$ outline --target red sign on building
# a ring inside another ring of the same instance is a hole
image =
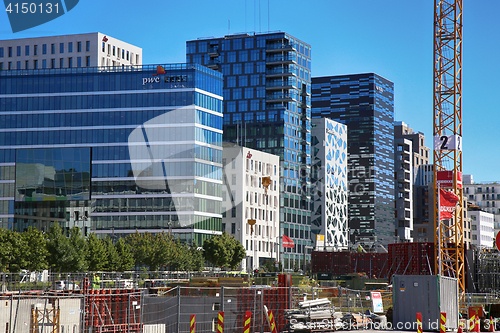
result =
[[[437,171],[437,182],[441,188],[453,188],[453,178],[454,172],[452,171]],[[462,174],[461,172],[457,172],[457,184],[458,188],[462,188]]]

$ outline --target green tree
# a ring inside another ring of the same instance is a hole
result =
[[[192,264],[190,254],[190,250],[187,245],[182,243],[178,240],[177,240],[171,244],[171,253],[168,264],[171,270],[186,271],[191,270]]]
[[[86,240],[86,249],[87,247],[86,256],[86,263],[89,271],[103,271],[107,267],[108,261],[108,257],[109,253],[104,240],[97,238],[96,233],[91,233]]]
[[[0,229],[0,264],[1,270],[2,272],[6,272],[12,260],[12,251],[13,253],[12,245],[10,241],[10,230],[1,228],[3,229]]]
[[[87,270],[86,254],[87,250],[85,237],[81,231],[79,227],[73,227],[70,231],[69,238],[72,248],[74,255],[73,269],[72,272],[83,272]]]
[[[5,229],[0,229],[0,264],[3,271],[18,272],[26,266],[26,261],[23,253],[27,250],[28,244],[26,243],[18,232],[13,231]]]
[[[105,271],[119,271],[120,263],[120,256],[117,250],[117,247],[113,243],[111,237],[106,237],[105,241],[104,239],[104,243],[106,250],[106,264],[104,268],[102,269]]]
[[[134,259],[132,251],[130,247],[125,241],[123,238],[120,238],[114,245],[116,249],[119,259],[119,264],[117,268],[116,267],[116,271],[127,271],[132,269],[134,265]]]
[[[205,259],[217,266],[221,267],[226,266],[232,269],[236,268],[245,257],[245,251],[242,245],[234,237],[229,235],[225,231],[222,234],[205,241],[203,246]]]
[[[203,269],[205,261],[203,254],[203,250],[202,249],[198,249],[198,247],[195,242],[195,244],[189,249],[189,253],[188,253],[190,261],[190,265],[189,270],[192,271],[200,271]]]
[[[141,233],[137,232],[126,237],[126,243],[130,246],[133,256],[134,260],[134,264],[137,266],[145,265],[151,267],[154,255],[154,250],[155,244],[153,235],[147,232]]]
[[[233,236],[231,237],[232,243],[232,255],[231,259],[229,263],[229,267],[234,270],[235,269],[239,266],[246,255],[246,251],[239,241],[237,241]]]
[[[69,238],[63,232],[63,230],[59,224],[53,224],[47,234],[46,233],[48,256],[48,264],[51,269],[56,272],[82,272],[86,270],[86,264],[85,257],[86,251],[85,240],[81,233],[79,228],[71,228]]]
[[[43,233],[39,230],[29,226],[28,230],[22,233],[21,237],[27,246],[23,254],[26,264],[25,268],[31,271],[40,271],[48,268],[47,258],[49,254],[47,248],[47,242]]]
[[[164,232],[156,234],[154,238],[153,249],[153,255],[148,265],[150,268],[150,270],[157,270],[164,265],[172,261],[174,254],[175,242],[173,241],[173,237]]]

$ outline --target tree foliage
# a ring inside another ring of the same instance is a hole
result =
[[[27,247],[27,243],[25,241],[19,233],[10,231],[11,230],[0,229],[0,263],[2,271],[19,272],[26,264],[26,257],[23,255]]]
[[[72,228],[69,233],[69,238],[64,234],[62,229],[58,224],[54,224],[50,229],[46,237],[47,237],[48,263],[52,271],[61,272],[82,272],[86,270],[86,245],[85,240],[78,227]]]
[[[205,259],[207,260],[216,266],[221,267],[228,267],[235,270],[245,257],[245,249],[234,237],[229,235],[225,231],[222,234],[205,241],[203,246]]]
[[[132,251],[130,247],[125,241],[122,237],[115,244],[115,246],[119,259],[118,265],[116,269],[116,271],[127,271],[132,269],[134,265],[134,259]]]
[[[39,271],[45,269],[50,269],[55,272],[112,271],[130,271],[134,266],[148,268],[152,270],[166,269],[184,271],[202,271],[205,261],[203,253],[196,245],[191,247],[165,233],[152,234],[148,233],[135,233],[119,239],[114,243],[110,237],[103,239],[92,233],[85,238],[80,229],[76,227],[66,231],[58,224],[53,224],[46,234],[32,227],[22,233],[0,228],[0,271],[19,272],[22,268],[31,271]],[[229,255],[236,262],[238,257],[232,251]]]
[[[20,234],[26,246],[24,248],[24,253],[25,265],[21,268],[31,271],[40,271],[48,268],[47,258],[49,254],[47,247],[47,241],[41,231],[33,227],[29,227],[28,230]]]
[[[94,234],[96,233],[91,233],[86,240],[86,245],[87,249],[86,254],[86,259],[89,272],[90,271],[103,271],[107,267],[108,263],[108,258],[110,249],[106,245],[105,240],[100,239]]]

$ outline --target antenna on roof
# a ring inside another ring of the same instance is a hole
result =
[[[259,0],[259,5],[258,9],[259,13],[259,32],[263,31],[261,29],[261,0]]]

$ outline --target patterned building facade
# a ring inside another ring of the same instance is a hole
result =
[[[348,248],[348,239],[349,235],[348,224],[348,196],[347,191],[348,187],[347,170],[347,126],[327,118],[317,118],[312,120],[312,181],[315,186],[313,201],[313,216],[311,230],[313,235],[324,235],[324,247],[330,250],[343,250]]]
[[[359,242],[378,242],[384,246],[395,241],[394,213],[394,84],[386,79],[372,73],[350,75],[318,77],[312,78],[312,110],[313,118],[327,117],[339,122],[348,126],[348,155],[349,203],[349,217],[350,241],[354,243]]]

